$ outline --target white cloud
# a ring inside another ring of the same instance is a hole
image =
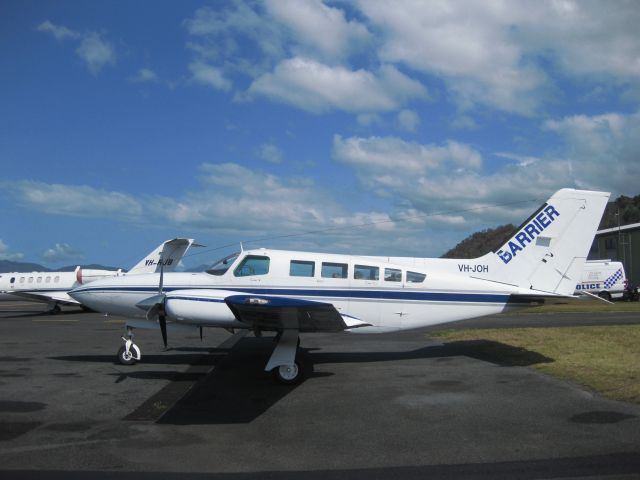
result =
[[[539,156],[526,155],[510,152],[499,152],[494,155],[514,161],[495,171],[485,171],[480,153],[469,146],[451,141],[443,145],[423,145],[391,137],[348,138],[334,137],[333,155],[336,160],[353,168],[365,189],[380,196],[393,198],[396,203],[424,212],[461,212],[443,217],[443,221],[451,222],[452,216],[464,218],[469,229],[471,225],[496,225],[500,223],[521,221],[533,205],[516,203],[530,198],[542,202],[558,188],[569,187],[609,191],[615,195],[637,195],[637,180],[640,176],[640,114],[609,113],[595,116],[578,115],[546,121],[543,126],[546,130],[559,135],[560,147]]]
[[[257,153],[258,157],[268,162],[277,164],[282,163],[283,159],[283,153],[275,144],[271,143],[264,143],[257,148]]]
[[[249,90],[250,93],[262,95],[291,104],[308,111],[318,113],[335,110],[359,113],[386,111],[397,109],[405,100],[426,97],[426,89],[418,82],[409,78],[392,66],[383,66],[375,74],[365,70],[354,71],[340,66],[332,67],[307,58],[292,58],[279,64],[272,73],[266,74],[254,81]]]
[[[61,41],[67,38],[76,39],[82,37],[79,33],[72,30],[64,26],[56,25],[47,19],[35,28],[39,31],[48,33],[52,35],[57,40]]]
[[[449,124],[451,128],[456,129],[466,129],[470,130],[478,128],[477,124],[473,118],[467,115],[457,115],[451,120]]]
[[[514,113],[530,115],[540,108],[555,85],[545,71],[552,63],[571,76],[582,77],[586,74],[615,83],[631,79],[637,80],[640,75],[640,38],[637,34],[637,26],[640,22],[640,10],[632,3],[618,3],[614,9],[606,2],[589,1],[575,2],[570,0],[542,2],[536,0],[507,3],[500,0],[476,1],[387,2],[376,0],[362,0],[357,3],[371,25],[370,30],[378,32],[379,56],[385,62],[406,65],[415,70],[442,78],[455,101],[464,108],[485,105]]]
[[[95,75],[99,73],[106,65],[115,65],[116,61],[116,54],[113,46],[100,32],[91,31],[80,33],[72,30],[64,26],[54,24],[47,19],[36,27],[38,31],[48,33],[58,40],[63,40],[67,38],[79,41],[79,45],[76,49],[76,53],[85,63],[90,72]]]
[[[640,176],[640,116],[640,112],[631,114],[610,113],[590,116],[584,115],[575,115],[556,120],[549,120],[544,123],[543,127],[558,134],[565,144],[565,150],[561,152],[578,184],[587,188],[604,189],[627,195],[637,195],[637,180]]]
[[[332,61],[345,58],[364,47],[372,39],[365,25],[353,20],[347,20],[344,11],[338,8],[325,5],[321,0],[267,0],[265,4],[268,12],[276,21],[280,22],[288,28],[293,36],[295,44],[293,50],[299,55],[309,55],[314,54]]]
[[[14,193],[19,204],[44,213],[97,218],[108,216],[127,218],[137,218],[141,213],[144,207],[134,198],[128,194],[97,189],[89,186],[81,186],[58,184],[48,184],[43,182],[27,181],[20,181],[9,184],[8,189]]]
[[[525,10],[521,5],[504,6],[496,2],[405,2],[400,5],[377,1],[364,1],[359,3],[361,9],[368,18],[380,31],[381,46],[378,53],[383,61],[394,63],[402,63],[416,70],[443,77],[460,105],[469,106],[478,103],[493,105],[501,109],[521,113],[529,113],[536,105],[535,92],[545,84],[546,78],[543,72],[533,64],[527,63],[519,44],[513,41],[511,28],[519,23],[519,10]]]
[[[84,254],[66,243],[56,243],[54,247],[48,249],[43,253],[42,257],[46,260],[52,262],[56,262],[76,260],[84,258]]]
[[[359,125],[365,127],[369,127],[373,125],[382,125],[383,121],[382,117],[376,113],[362,113],[357,115],[356,120]]]
[[[142,83],[154,83],[158,81],[158,77],[156,73],[152,70],[147,68],[141,68],[135,75],[130,78],[131,82]]]
[[[14,261],[23,259],[24,255],[21,253],[11,253],[8,245],[4,243],[5,242],[0,238],[0,260],[10,260]]]
[[[193,81],[202,85],[208,86],[218,90],[228,91],[231,89],[232,85],[231,81],[225,78],[221,70],[205,63],[197,61],[190,64],[189,69],[191,72]]]
[[[225,237],[239,240],[286,235],[291,238],[282,240],[292,247],[316,250],[349,251],[356,242],[361,253],[379,253],[384,246],[393,246],[395,253],[401,253],[403,246],[415,247],[414,224],[399,225],[388,212],[350,208],[336,192],[317,186],[310,177],[278,176],[253,168],[249,168],[233,163],[217,164],[203,164],[200,169],[201,187],[176,197],[142,195],[134,196],[120,192],[109,192],[85,186],[34,184],[30,182],[20,182],[16,185],[3,184],[4,188],[10,188],[19,205],[45,214],[99,218],[124,224],[168,227],[180,231],[190,231],[210,233],[219,239]],[[362,235],[372,230],[379,234],[363,240]],[[365,229],[358,228],[361,224],[369,224]],[[303,235],[313,230],[314,235]]]
[[[366,138],[354,137],[343,139],[340,135],[334,136],[333,152],[334,158],[340,162],[356,167],[359,171],[374,175],[387,174],[400,177],[406,176],[411,177],[417,174],[425,175],[431,172],[444,170],[449,173],[451,168],[458,168],[476,170],[482,166],[482,157],[479,152],[465,145],[452,141],[446,142],[443,146],[431,145],[424,145],[414,142],[408,142],[395,137],[372,137]]]
[[[251,84],[250,93],[261,94],[312,112],[326,112],[338,109],[359,114],[403,109],[408,100],[425,95],[424,87],[405,96],[397,94],[401,89],[426,83],[424,77],[444,83],[447,100],[453,101],[462,112],[470,108],[487,107],[521,115],[534,116],[565,88],[567,80],[621,86],[632,94],[640,74],[640,38],[637,34],[640,11],[632,2],[618,2],[614,8],[602,1],[550,1],[526,0],[507,4],[503,0],[415,1],[360,0],[346,4],[316,0],[269,0],[253,3],[234,0],[222,8],[200,7],[184,23],[192,39],[188,45],[196,57],[192,62],[203,62],[218,70],[219,75],[231,82],[236,74],[248,76]],[[355,85],[363,87],[364,100],[343,99]],[[390,68],[397,74],[400,84],[390,82]],[[460,116],[456,121],[463,128],[470,123]],[[333,93],[329,80],[337,82],[338,92]],[[248,98],[236,91],[237,98]]]
[[[416,132],[417,127],[420,123],[420,117],[416,112],[412,110],[404,109],[398,113],[397,119],[399,127],[403,130],[410,132]]]
[[[114,65],[116,62],[116,56],[112,45],[97,32],[91,32],[84,35],[76,52],[85,62],[90,71],[96,75],[105,65]]]

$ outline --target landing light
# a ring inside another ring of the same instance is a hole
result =
[[[270,303],[270,300],[263,298],[255,297],[251,297],[246,299],[246,303],[254,305],[265,305]]]

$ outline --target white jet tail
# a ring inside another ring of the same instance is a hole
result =
[[[478,278],[515,286],[536,293],[567,296],[572,295],[581,278],[582,271],[600,221],[611,193],[568,189],[563,189],[558,191],[519,227],[514,235],[498,249],[477,260],[488,266],[488,272],[476,276]]]
[[[156,273],[160,271],[162,265],[164,272],[171,272],[175,269],[186,252],[190,248],[193,243],[193,239],[177,238],[172,240],[168,240],[164,242],[127,272],[129,274],[137,274]]]

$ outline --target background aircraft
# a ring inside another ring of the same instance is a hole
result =
[[[261,249],[241,252],[221,260],[205,273],[164,273],[103,279],[72,290],[71,296],[94,310],[126,316],[128,338],[118,352],[120,362],[129,364],[141,359],[140,349],[132,341],[132,329],[136,327],[160,327],[165,345],[167,341],[167,326],[217,327],[239,330],[238,336],[253,330],[257,336],[266,331],[276,332],[277,344],[266,366],[283,383],[293,383],[301,380],[304,366],[296,358],[300,332],[339,332],[344,331],[380,333],[416,328],[503,312],[509,308],[527,306],[548,297],[571,296],[580,277],[596,230],[609,197],[609,193],[563,189],[557,192],[527,219],[500,249],[472,260],[356,256]]]
[[[173,271],[193,242],[193,239],[178,238],[165,241],[125,273],[120,269],[116,271],[92,269],[83,269],[79,266],[72,272],[60,272],[0,273],[0,292],[7,296],[15,297],[50,304],[50,313],[58,313],[61,305],[80,305],[79,301],[72,298],[67,294],[71,289],[100,279],[125,275],[154,273],[159,272],[161,268],[165,271]]]

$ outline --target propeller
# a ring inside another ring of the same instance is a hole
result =
[[[136,304],[137,307],[147,311],[146,316],[147,320],[152,320],[157,316],[160,328],[165,349],[167,348],[167,327],[165,306],[166,296],[163,291],[164,273],[164,263],[162,260],[162,253],[160,259],[160,276],[158,289],[158,293],[156,295],[147,298]]]
[[[163,341],[165,349],[167,348],[167,331],[166,318],[165,305],[166,297],[163,292],[163,268],[164,266],[162,262],[160,271],[159,290],[158,296],[162,297],[162,301],[159,305],[158,317]]]

